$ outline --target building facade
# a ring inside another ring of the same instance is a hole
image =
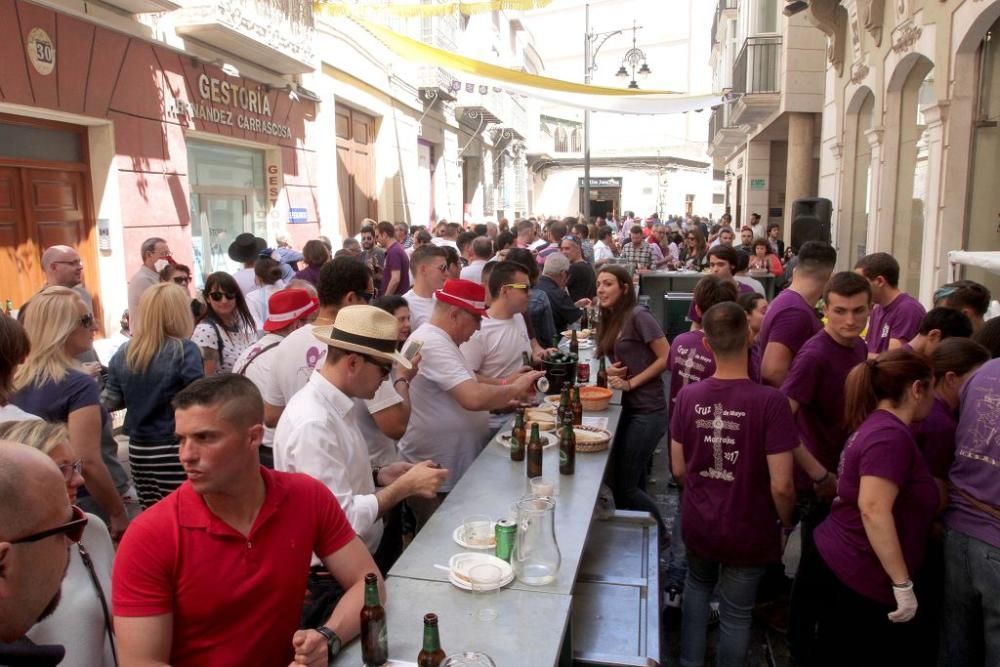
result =
[[[312,14],[308,2],[275,4],[227,0],[179,9],[170,0],[128,0],[99,7],[57,2],[42,4],[5,0],[0,2],[0,232],[0,293],[18,307],[45,283],[39,260],[45,248],[59,243],[78,247],[84,262],[84,283],[107,330],[113,330],[126,304],[125,282],[141,263],[140,246],[145,237],[166,238],[177,261],[191,266],[196,275],[235,268],[227,256],[228,244],[242,231],[273,239],[281,232],[300,242],[319,234],[315,161],[317,104],[298,92],[294,77],[312,69]],[[229,48],[223,55],[206,44]]]
[[[842,2],[811,0],[807,17],[829,35],[829,65],[826,71],[820,161],[819,194],[834,202],[834,237],[846,267],[866,252],[892,252],[901,265],[901,287],[930,304],[935,287],[951,279],[946,253],[951,250],[1000,250],[1000,191],[995,181],[1000,165],[1000,0],[847,0]],[[1000,278],[981,269],[965,268],[959,275],[986,284],[996,296],[1000,291]]]
[[[808,22],[804,15],[785,17],[780,4],[771,0],[717,0],[711,35],[711,62],[715,89],[723,93],[723,103],[712,111],[708,132],[708,153],[718,176],[722,176],[725,207],[738,227],[749,223],[750,216],[757,212],[765,222],[781,224],[786,243],[790,241],[792,201],[799,198],[816,196],[820,163],[820,136],[826,62],[826,42],[824,34]]]

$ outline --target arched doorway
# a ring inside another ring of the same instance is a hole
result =
[[[841,252],[847,255],[847,266],[853,267],[857,261],[867,253],[868,230],[871,219],[870,203],[871,199],[872,150],[868,132],[872,129],[875,99],[871,90],[864,86],[856,92],[847,108],[845,140],[849,148],[846,178],[850,180],[845,184],[842,208],[844,214],[840,236]]]
[[[1000,18],[990,28],[980,43],[977,55],[978,72],[974,113],[969,205],[963,246],[970,251],[1000,250],[1000,190],[997,186],[997,175],[1000,171]],[[965,268],[964,277],[985,284],[995,296],[1000,294],[1000,276],[978,268]]]
[[[921,265],[925,222],[928,218],[927,206],[930,169],[927,124],[922,110],[935,104],[933,63],[921,54],[913,59],[909,71],[895,90],[890,89],[891,94],[898,96],[899,121],[898,166],[895,195],[895,211],[892,222],[892,253],[900,264],[900,288],[913,295],[920,294]]]

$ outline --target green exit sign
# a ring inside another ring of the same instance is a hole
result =
[[[766,179],[762,178],[750,179],[750,190],[764,190],[766,187]]]

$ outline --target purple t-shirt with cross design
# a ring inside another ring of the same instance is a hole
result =
[[[933,477],[943,480],[947,480],[952,462],[954,462],[957,424],[954,413],[943,398],[936,396],[932,410],[924,420],[910,424],[918,447],[923,454]]]
[[[781,558],[779,518],[772,499],[767,456],[793,450],[798,444],[797,430],[787,400],[778,390],[756,384],[748,379],[723,380],[711,377],[681,389],[672,410],[670,437],[682,445],[686,469],[682,502],[682,530],[687,548],[704,557],[733,566],[751,566],[776,562]]]
[[[822,325],[814,310],[799,293],[786,288],[769,305],[758,337],[762,359],[769,343],[780,343],[790,350],[794,357],[805,343],[821,329]]]
[[[886,605],[895,605],[891,580],[884,570],[867,536],[858,504],[861,478],[867,476],[882,478],[895,484],[899,490],[893,506],[893,517],[903,557],[911,577],[917,572],[924,558],[931,525],[939,503],[938,489],[907,425],[894,415],[884,410],[875,410],[849,438],[843,452],[838,471],[838,494],[833,502],[830,514],[815,531],[815,543],[825,562],[844,584],[860,595]]]
[[[868,325],[867,340],[867,346],[870,353],[876,354],[889,350],[889,339],[896,339],[907,342],[918,333],[920,323],[925,314],[925,309],[917,300],[905,292],[902,292],[886,306],[875,305],[872,309]]]
[[[867,354],[866,345],[861,338],[855,338],[850,346],[844,346],[833,339],[825,330],[821,330],[806,342],[796,355],[781,388],[782,393],[799,404],[795,417],[804,446],[830,471],[836,470],[844,444],[849,434],[845,421],[844,391],[847,376],[856,365],[865,361]],[[799,491],[812,490],[812,482],[802,469],[796,465],[795,472],[796,486]]]
[[[680,390],[686,386],[712,376],[715,372],[716,366],[714,356],[704,344],[705,334],[702,330],[680,333],[671,344],[668,360],[668,368],[670,372],[670,405],[673,405]]]

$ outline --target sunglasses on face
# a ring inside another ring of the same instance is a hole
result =
[[[375,358],[369,355],[361,354],[360,356],[367,362],[379,368],[383,378],[388,376],[392,369],[392,363],[387,364],[381,362]]]
[[[178,285],[184,286],[188,285],[191,281],[190,277],[178,277],[171,278],[173,282]]]
[[[500,287],[505,288],[509,288],[517,290],[527,290],[529,287],[529,285],[520,283],[512,283],[508,284],[505,284]]]
[[[65,481],[69,482],[77,475],[82,475],[82,460],[78,460],[74,462],[60,465],[59,468],[63,475]]]
[[[75,543],[79,542],[82,537],[85,528],[88,522],[88,518],[80,508],[74,505],[71,508],[73,516],[70,521],[54,528],[38,532],[16,540],[12,540],[10,544],[19,544],[36,542],[51,536],[64,534],[70,540]]]
[[[223,300],[224,297],[227,300],[235,300],[236,296],[235,292],[227,292],[215,291],[208,294],[211,300],[215,302],[219,302]]]
[[[93,314],[88,314],[79,318],[79,324],[82,328],[89,329],[93,327],[95,323],[95,320]]]

